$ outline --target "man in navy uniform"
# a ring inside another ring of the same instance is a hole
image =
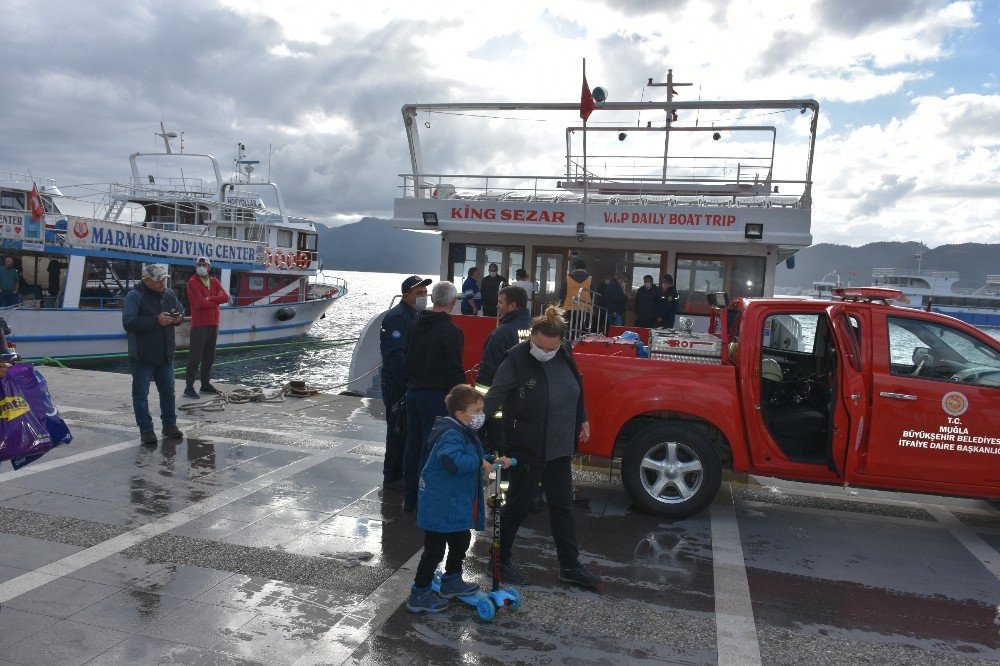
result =
[[[665,273],[661,279],[661,293],[658,310],[658,315],[661,327],[670,329],[674,328],[675,318],[678,296],[672,275]]]
[[[402,417],[402,406],[406,391],[405,370],[406,351],[410,330],[418,315],[427,305],[427,286],[433,281],[413,275],[404,280],[401,286],[401,300],[387,312],[382,322],[380,331],[381,373],[381,390],[386,412],[387,431],[386,436],[386,450],[383,469],[385,489],[403,490],[403,454],[406,438],[405,421]]]

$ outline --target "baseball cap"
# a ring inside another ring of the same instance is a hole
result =
[[[159,282],[167,280],[169,275],[166,267],[160,264],[146,264],[142,271],[142,278]]]
[[[423,279],[416,275],[412,275],[404,280],[401,286],[401,294],[405,294],[414,288],[430,285],[433,281],[431,278]]]
[[[210,266],[211,266],[211,261],[206,257],[202,256],[197,259],[196,264],[196,265],[203,264]]]

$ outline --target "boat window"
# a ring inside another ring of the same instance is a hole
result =
[[[291,230],[279,230],[277,232],[277,237],[276,241],[278,247],[287,248],[292,247],[293,233]]]
[[[648,275],[652,276],[654,285],[659,285],[660,279],[661,253],[637,252],[631,252],[626,270],[631,276],[632,281],[631,286],[634,293],[643,286],[644,276]]]
[[[317,234],[305,233],[300,233],[298,244],[300,250],[315,251],[317,248]]]
[[[216,237],[221,238],[228,238],[230,239],[234,237],[234,231],[233,227],[229,226],[217,226],[216,229]]]
[[[259,242],[264,241],[264,226],[251,226],[245,228],[245,240],[253,242]]]
[[[692,315],[709,315],[710,310],[707,300],[707,294],[717,291],[726,291],[731,299],[747,297],[761,297],[764,293],[765,258],[761,257],[715,257],[691,255],[678,255],[676,267],[675,284],[678,291],[680,313]]]
[[[463,280],[467,277],[469,269],[473,267],[478,267],[482,275],[486,274],[489,263],[496,263],[500,269],[500,274],[507,276],[508,281],[512,281],[516,270],[523,267],[530,272],[530,268],[524,265],[524,251],[522,246],[506,246],[462,244],[451,244],[450,249],[450,262],[448,279],[460,286]]]
[[[5,191],[0,191],[0,209],[11,210],[25,210],[25,204],[26,200],[25,193],[3,190]]]
[[[962,331],[940,323],[905,317],[888,317],[888,338],[891,374],[899,376],[907,376],[983,386],[1000,387],[1000,351]]]

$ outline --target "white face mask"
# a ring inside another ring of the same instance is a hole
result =
[[[485,423],[486,418],[484,413],[479,413],[475,414],[471,414],[471,421],[468,425],[474,430],[478,430],[482,428]]]
[[[198,266],[196,269],[197,274],[202,277],[206,277],[209,273],[209,269],[207,267],[203,266]]]
[[[415,308],[419,311],[425,310],[428,305],[428,300],[429,300],[427,296],[417,296],[415,300]]]
[[[543,363],[552,360],[556,355],[559,349],[546,352],[533,343],[530,343],[530,353],[534,358]]]
[[[496,277],[498,273],[496,272],[498,271],[489,271],[489,275],[492,277]]]

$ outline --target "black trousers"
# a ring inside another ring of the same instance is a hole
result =
[[[219,330],[219,326],[199,326],[190,329],[190,345],[186,368],[186,384],[187,388],[193,388],[200,364],[200,377],[202,386],[210,384],[212,366],[215,360],[216,344]]]
[[[383,468],[384,483],[391,483],[403,478],[403,458],[406,440],[406,432],[405,415],[400,424],[399,412],[393,408],[405,397],[405,387],[382,383],[381,388],[386,414],[386,447]]]
[[[425,531],[424,549],[415,574],[414,585],[419,588],[429,587],[438,564],[445,558],[445,550],[447,545],[447,558],[445,566],[445,574],[452,574],[461,571],[464,560],[471,541],[471,530],[448,533]]]
[[[560,567],[566,569],[574,567],[578,564],[579,550],[576,538],[574,517],[572,511],[572,478],[571,457],[567,456],[543,463],[519,463],[509,470],[510,480],[505,503],[501,513],[500,548],[500,560],[505,561],[511,558],[512,546],[519,528],[529,513],[533,490],[541,482],[547,499],[551,532],[554,539]]]

